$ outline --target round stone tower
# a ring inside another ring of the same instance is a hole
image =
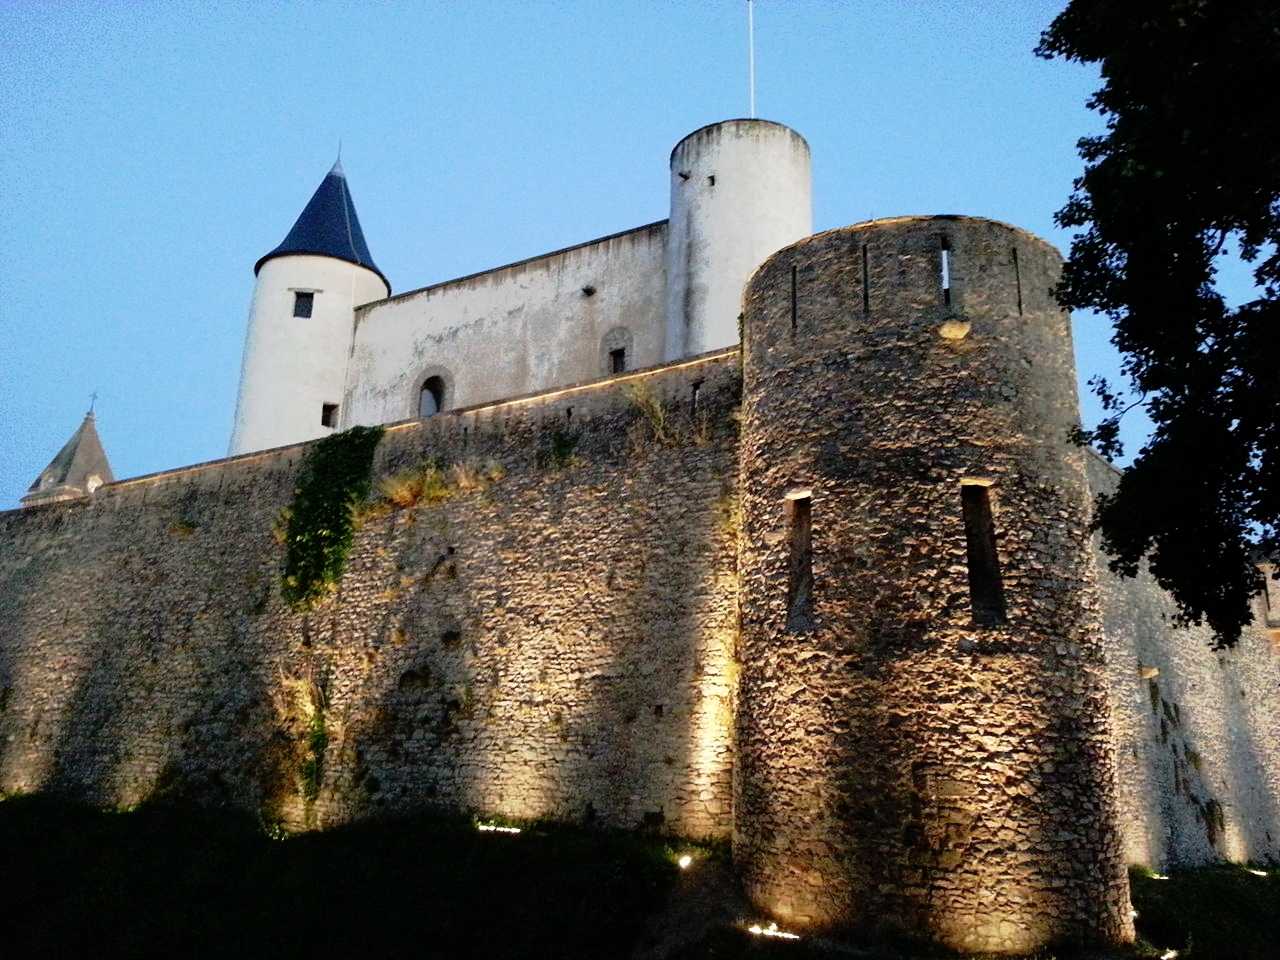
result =
[[[787,927],[886,936],[920,934],[955,950],[1024,953],[1054,942],[1111,942],[1132,939],[1127,882],[1114,816],[1114,775],[1100,665],[1101,639],[1087,530],[1090,498],[1081,451],[1067,439],[1078,418],[1069,318],[1050,297],[1061,263],[1053,247],[1011,226],[980,219],[939,217],[875,221],[821,234],[781,250],[756,271],[745,293],[741,670],[735,848],[753,901]]]
[[[798,133],[777,123],[753,119],[739,119],[712,124],[690,134],[674,147],[670,158],[671,198],[667,245],[666,360],[672,360],[738,343],[742,287],[756,266],[777,249],[812,233],[810,162],[808,145]]]
[[[255,264],[256,284],[249,317],[234,428],[229,453],[233,455],[309,440],[329,434],[340,427],[346,365],[351,343],[355,306],[388,296],[391,288],[370,257],[340,164],[334,164],[283,242]]]

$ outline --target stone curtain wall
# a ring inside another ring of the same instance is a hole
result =
[[[1280,861],[1280,632],[1265,630],[1259,598],[1256,621],[1233,650],[1214,651],[1210,632],[1202,627],[1174,628],[1175,605],[1145,572],[1136,579],[1122,579],[1107,572],[1107,557],[1097,554],[1108,655],[1108,679],[1114,717],[1120,807],[1127,860],[1159,869],[1206,863],[1222,859],[1238,862]],[[1097,455],[1089,455],[1090,479],[1095,490],[1112,490],[1117,473]]]
[[[741,484],[744,492],[742,661],[735,847],[755,902],[798,927],[927,932],[943,944],[966,951],[1027,952],[1056,941],[1121,940],[1131,937],[1127,883],[1114,814],[1114,778],[1093,567],[1086,532],[1088,496],[1081,453],[1066,438],[1077,418],[1069,323],[1049,295],[1060,265],[1055,250],[1004,224],[961,218],[914,218],[874,222],[818,235],[779,252],[757,271],[747,291]],[[972,607],[962,485],[982,486],[993,514],[1005,616]],[[807,546],[812,585],[810,611],[795,611]],[[808,510],[808,536],[796,531],[799,503]]]
[[[129,806],[162,792],[245,807],[292,826],[324,826],[375,811],[461,808],[478,814],[585,819],[618,826],[656,824],[692,836],[726,836],[730,828],[736,586],[735,476],[739,379],[736,351],[622,379],[390,427],[378,450],[374,472],[382,478],[433,460],[444,468],[432,489],[411,505],[378,502],[365,511],[339,589],[309,612],[293,613],[280,601],[281,519],[307,448],[294,447],[105,487],[89,502],[0,516],[0,791],[60,790],[104,805]]]

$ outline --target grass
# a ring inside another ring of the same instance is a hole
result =
[[[482,465],[472,459],[453,463],[446,467],[440,463],[430,461],[380,477],[375,485],[375,491],[380,501],[402,509],[421,504],[435,504],[449,499],[453,496],[487,488],[490,484],[499,482],[505,478],[505,467],[493,460]]]
[[[1156,957],[1166,949],[1178,949],[1178,960],[1273,960],[1280,957],[1280,870],[1271,868],[1261,877],[1238,865],[1222,865],[1171,873],[1166,880],[1148,870],[1131,870],[1133,898],[1138,914],[1136,922],[1140,939],[1157,946]]]
[[[363,957],[626,959],[679,880],[670,849],[660,838],[559,826],[528,829],[518,835],[478,832],[470,821],[454,818],[382,819],[280,840],[243,814],[152,804],[129,813],[105,812],[39,795],[0,801],[0,938],[4,957],[201,958],[305,957],[311,959]],[[1180,960],[1257,960],[1280,957],[1280,871],[1258,877],[1241,868],[1221,866],[1180,873],[1163,880],[1138,870],[1132,878],[1141,944],[1117,953],[1118,958],[1158,957],[1172,947]],[[733,928],[718,928],[670,954],[670,960],[771,960],[779,958],[893,958],[893,953],[842,950],[817,941],[770,942]],[[1044,952],[1042,960],[1071,954]]]
[[[478,833],[469,821],[443,818],[388,819],[276,840],[249,817],[185,808],[151,806],[129,813],[108,813],[33,795],[0,802],[0,940],[4,957],[253,958],[453,957],[464,958],[626,958],[647,916],[657,909],[675,871],[657,839],[566,828],[534,830],[515,835]]]

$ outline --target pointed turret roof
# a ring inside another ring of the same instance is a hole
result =
[[[31,486],[27,495],[20,500],[26,506],[78,498],[93,492],[101,484],[113,481],[114,477],[96,429],[94,414],[89,412],[78,429]]]
[[[308,254],[332,257],[368,268],[382,278],[390,294],[390,284],[373,262],[361,229],[341,165],[339,160],[324,178],[283,242],[255,264],[255,275],[267,260],[293,254]]]

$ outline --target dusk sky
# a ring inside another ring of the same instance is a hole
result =
[[[749,114],[746,0],[647,0],[400,3],[62,2],[0,4],[0,404],[0,509],[10,509],[80,423],[95,391],[98,429],[118,479],[224,457],[230,435],[255,261],[281,241],[339,152],[374,260],[399,293],[666,218],[668,152],[681,137],[703,125]],[[757,0],[755,10],[757,116],[793,126],[811,144],[816,231],[898,214],[969,214],[1010,222],[1067,249],[1070,237],[1052,223],[1081,168],[1074,142],[1102,125],[1083,105],[1098,83],[1096,69],[1034,57],[1038,36],[1066,1]],[[1079,315],[1075,330],[1081,378],[1115,369],[1104,321]]]

